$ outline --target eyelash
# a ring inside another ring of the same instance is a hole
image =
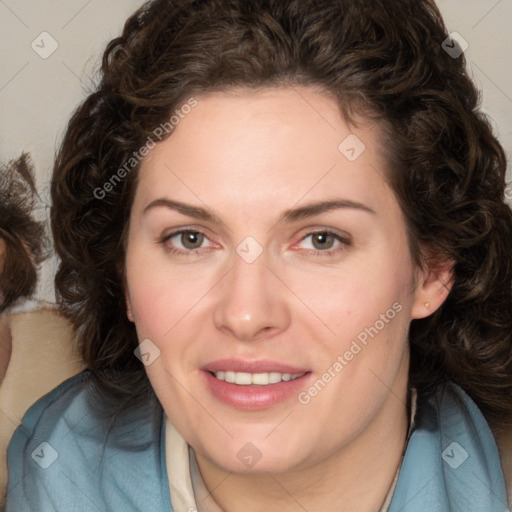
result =
[[[341,236],[337,233],[329,229],[324,229],[307,233],[300,241],[301,242],[310,236],[321,234],[328,235],[332,235],[340,244],[332,249],[322,251],[309,249],[309,254],[315,257],[333,256],[341,251],[345,250],[346,246],[350,246],[351,242],[350,240]],[[170,247],[167,242],[172,238],[183,233],[191,233],[200,234],[208,239],[207,235],[200,230],[182,229],[171,233],[162,238],[159,243],[165,246],[170,253],[184,256],[195,255],[204,250],[203,248],[185,251],[174,247]],[[211,249],[205,248],[209,252]]]

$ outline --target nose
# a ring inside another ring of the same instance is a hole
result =
[[[225,334],[242,341],[251,341],[270,337],[287,329],[290,322],[290,312],[287,305],[286,289],[280,281],[268,267],[264,251],[256,261],[249,263],[235,254],[233,267],[226,277],[221,282],[217,291],[220,295],[216,304],[214,315],[215,326]]]

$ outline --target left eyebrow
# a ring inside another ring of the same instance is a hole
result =
[[[346,208],[359,210],[366,213],[377,214],[374,210],[367,206],[361,203],[344,199],[333,199],[331,200],[313,203],[308,204],[304,206],[287,210],[279,217],[279,222],[284,223],[289,223],[318,215],[336,209]]]

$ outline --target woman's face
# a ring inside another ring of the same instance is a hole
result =
[[[378,149],[379,126],[363,122],[357,130],[345,123],[333,99],[307,88],[281,88],[257,92],[215,93],[197,97],[197,106],[181,119],[173,135],[153,149],[143,162],[130,220],[126,261],[128,315],[135,323],[149,379],[168,416],[197,453],[228,471],[293,471],[316,463],[405,419],[408,361],[407,329],[412,318],[427,316],[445,298],[437,276],[415,269],[408,247],[405,224],[397,201],[385,180],[385,162]]]

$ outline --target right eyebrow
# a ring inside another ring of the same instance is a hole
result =
[[[144,208],[143,213],[144,214],[154,208],[163,207],[177,211],[184,215],[202,220],[211,222],[222,223],[221,219],[212,211],[198,206],[194,206],[184,203],[166,198],[158,198],[153,201]]]

